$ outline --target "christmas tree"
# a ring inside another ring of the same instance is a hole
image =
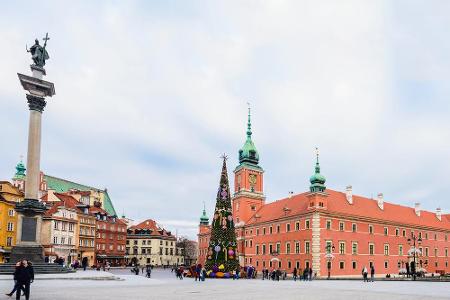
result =
[[[228,277],[230,272],[235,271],[239,265],[237,258],[237,247],[234,222],[233,219],[230,193],[229,186],[226,163],[226,157],[224,154],[223,159],[223,165],[221,175],[219,188],[217,194],[215,211],[211,226],[211,235],[207,260],[205,264],[205,268],[210,271],[211,277]]]

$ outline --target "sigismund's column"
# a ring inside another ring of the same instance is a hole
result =
[[[37,38],[34,45],[28,50],[32,55],[33,63],[31,66],[32,76],[17,73],[23,87],[28,93],[26,96],[30,112],[29,121],[28,146],[27,159],[27,170],[25,186],[25,199],[16,205],[16,211],[18,212],[17,233],[16,246],[12,248],[11,261],[15,262],[21,259],[27,259],[35,263],[44,262],[44,251],[40,240],[41,232],[42,216],[46,209],[45,205],[38,199],[39,186],[41,135],[41,124],[42,114],[46,105],[45,97],[52,97],[55,93],[54,84],[42,79],[46,72],[44,68],[45,62],[49,57],[46,48],[48,38],[48,33],[44,39],[44,46],[40,46]]]

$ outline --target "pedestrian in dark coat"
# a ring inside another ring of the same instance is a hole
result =
[[[375,272],[373,264],[370,268],[371,278],[371,282],[374,282],[374,278]]]
[[[308,280],[308,268],[305,268],[303,272],[303,280],[306,281]]]
[[[293,273],[293,278],[295,282],[297,279],[297,268],[294,268]]]
[[[363,271],[362,269],[363,280],[364,282],[368,281],[367,277],[368,273],[367,269],[364,265]]]
[[[16,273],[18,272],[18,268],[22,267],[21,266],[21,262],[17,262],[16,265],[14,273],[14,286],[13,290],[9,293],[5,294],[10,297],[19,289],[25,290],[24,289],[24,287],[17,282],[17,277]]]
[[[18,285],[25,287],[23,288],[26,300],[28,300],[30,296],[30,284],[34,279],[34,270],[28,266],[27,260],[23,260],[21,264],[16,271],[15,276]],[[23,289],[19,288],[16,291],[16,300],[19,300],[21,295],[22,290]]]
[[[83,257],[82,260],[82,266],[84,271],[86,271],[86,270],[88,263],[88,259],[87,257]]]
[[[309,271],[309,279],[311,282],[313,275],[312,277],[313,273],[312,269],[310,266],[308,273]]]

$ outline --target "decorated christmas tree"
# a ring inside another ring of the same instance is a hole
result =
[[[221,175],[219,188],[217,194],[215,211],[211,226],[211,235],[207,259],[204,267],[209,271],[210,277],[229,277],[229,273],[235,271],[239,264],[236,251],[237,245],[236,241],[235,228],[233,220],[231,201],[229,186],[226,163],[226,157],[224,154],[223,159],[223,165]]]

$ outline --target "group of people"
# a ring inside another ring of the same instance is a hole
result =
[[[139,265],[136,265],[131,268],[131,272],[135,274],[135,275],[139,275],[140,269],[143,275],[145,270],[145,277],[150,278],[151,278],[152,268],[153,270],[153,265],[148,264],[146,265],[142,265],[140,268]]]
[[[300,267],[300,269],[294,268],[293,273],[293,278],[295,282],[297,280],[310,281],[315,277],[315,274],[313,274],[313,271],[311,267],[306,267],[306,268],[302,270]]]
[[[368,282],[370,281],[372,282],[374,281],[375,271],[374,267],[372,264],[370,267],[370,279],[369,281],[368,275],[368,270],[366,266],[362,269],[363,280],[364,282]]]
[[[175,270],[176,277],[180,279],[181,280],[183,280],[184,276],[184,267],[182,266],[178,266],[180,267],[176,267]]]
[[[28,300],[30,296],[30,286],[34,279],[34,270],[31,262],[27,260],[23,260],[16,263],[14,274],[14,287],[12,291],[6,295],[11,297],[15,292],[17,300],[21,298],[21,296],[25,296],[25,299]]]
[[[82,267],[85,272],[88,266],[88,259],[87,257],[83,257],[81,261],[81,267]],[[74,270],[75,268],[75,270],[79,268],[80,268],[80,264],[79,260],[75,260],[73,264],[71,265]],[[109,265],[108,268],[109,270]]]
[[[193,272],[194,278],[195,276],[195,281],[204,281],[207,275],[206,269],[200,264],[197,264],[194,269]]]

